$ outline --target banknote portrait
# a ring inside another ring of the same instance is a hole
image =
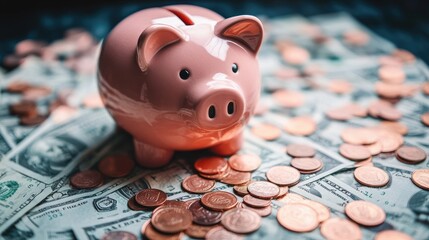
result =
[[[26,168],[45,176],[54,176],[60,172],[73,158],[83,150],[85,146],[80,142],[73,138],[71,138],[66,135],[62,135],[58,136],[50,136],[43,138],[37,139],[24,151],[18,156],[17,163]]]

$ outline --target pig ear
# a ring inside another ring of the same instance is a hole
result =
[[[162,49],[167,46],[186,39],[186,35],[180,30],[171,26],[167,25],[155,24],[145,29],[141,34],[138,40],[137,47],[137,59],[139,66],[142,71],[146,71],[149,64],[152,58]]]
[[[256,54],[258,51],[262,42],[263,36],[263,28],[262,24],[259,19],[253,16],[243,15],[229,18],[221,21],[216,24],[215,29],[215,34],[220,37],[231,39],[243,45],[248,48],[254,53]]]

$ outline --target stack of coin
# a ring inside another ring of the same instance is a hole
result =
[[[300,173],[305,174],[310,174],[319,171],[323,168],[323,162],[319,159],[315,157],[316,152],[314,148],[309,145],[300,143],[300,144],[294,143],[296,144],[289,144],[286,151],[289,156],[293,157],[290,164],[293,168],[297,169]]]
[[[418,147],[414,146],[401,146],[396,152],[396,158],[400,161],[404,163],[411,164],[417,164],[422,162],[426,160],[427,156],[426,152],[422,149]]]

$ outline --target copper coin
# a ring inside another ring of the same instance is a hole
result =
[[[84,98],[82,102],[83,102],[83,105],[87,108],[100,108],[104,107],[104,103],[103,103],[101,98],[99,94],[93,94]]]
[[[286,195],[287,193],[288,195],[289,187],[287,186],[279,186],[279,191],[280,189],[279,193],[275,198],[277,199],[282,197]]]
[[[37,116],[38,113],[36,104],[34,102],[28,101],[20,101],[22,102],[14,103],[9,105],[9,110],[11,114],[20,116],[33,117]]]
[[[316,122],[311,117],[307,116],[299,116],[301,117],[296,117],[289,119],[284,128],[289,134],[301,136],[306,136],[310,135],[314,133],[316,129]]]
[[[371,144],[375,143],[378,139],[378,135],[371,130],[372,129],[362,128],[345,128],[341,133],[341,137],[344,142],[351,144],[358,145],[367,144]]]
[[[380,79],[388,83],[399,84],[404,82],[406,77],[405,74],[405,73],[401,66],[382,66],[384,67],[380,67],[378,72]]]
[[[401,146],[396,152],[396,156],[408,162],[417,163],[421,162],[425,160],[426,160],[427,156],[426,152],[422,149],[418,147],[410,146]]]
[[[426,190],[429,190],[429,169],[419,169],[414,171],[411,177],[412,182],[419,187]]]
[[[281,202],[286,204],[300,202],[305,199],[304,197],[298,194],[294,193],[287,193],[285,196],[278,199],[277,200]]]
[[[293,158],[291,161],[291,166],[299,170],[300,171],[313,171],[322,167],[323,163],[319,159],[315,158]]]
[[[328,84],[327,90],[333,93],[340,94],[346,94],[351,92],[352,90],[353,92],[353,85],[349,82],[348,81],[339,79],[340,80],[335,79],[334,80],[330,80]]]
[[[361,106],[355,103],[350,103],[344,106],[344,108],[348,111],[355,116],[360,117],[366,117],[368,115],[368,111],[367,108]]]
[[[356,168],[354,171],[354,176],[357,181],[363,185],[370,187],[382,187],[386,185],[389,181],[389,175],[383,170],[377,167],[371,166],[363,166]]]
[[[222,213],[217,211],[213,211],[206,208],[201,204],[201,201],[195,201],[189,206],[189,210],[190,210],[193,216],[193,222],[200,225],[213,225],[218,223],[221,221]]]
[[[251,128],[251,132],[255,135],[261,138],[269,141],[277,139],[281,134],[281,130],[277,127],[270,124],[261,123],[261,124],[256,125]]]
[[[316,153],[315,149],[309,145],[305,144],[289,144],[287,147],[287,154],[291,156],[296,158],[307,157],[313,157]]]
[[[145,189],[136,194],[135,198],[137,202],[137,203],[145,207],[156,207],[162,205],[167,199],[167,197],[166,193],[158,189]]]
[[[207,233],[205,239],[208,240],[243,240],[244,238],[244,236],[242,235],[236,234],[227,230],[224,227],[220,226],[219,226],[212,229],[208,232]]]
[[[260,228],[261,222],[261,217],[255,212],[248,209],[242,208],[235,208],[223,213],[221,222],[224,227],[229,230],[235,233],[241,234],[250,233],[255,231]]]
[[[128,200],[127,204],[128,208],[134,211],[146,211],[149,209],[145,207],[144,207],[137,203],[136,199],[135,201],[135,196],[133,196]]]
[[[42,86],[35,86],[31,87],[23,92],[23,99],[32,101],[36,101],[42,98],[46,97],[51,94],[52,90],[48,87]]]
[[[98,162],[98,168],[102,174],[103,173],[106,176],[114,178],[118,178],[126,176],[132,171],[135,165],[135,164],[132,158],[127,155],[117,154],[115,155],[108,156]]]
[[[217,211],[225,211],[235,207],[237,203],[237,198],[232,194],[228,192],[222,191],[217,191],[215,192],[210,192],[203,195],[201,199],[201,203],[206,207],[212,210]]]
[[[342,144],[340,147],[339,151],[342,156],[348,159],[357,161],[359,160],[363,160],[368,158],[371,157],[371,154],[367,148],[363,146],[359,145],[346,144]]]
[[[265,181],[257,181],[250,183],[248,186],[248,191],[252,196],[263,199],[271,199],[275,197],[279,194],[279,190],[280,191],[278,186],[272,183]]]
[[[368,227],[380,225],[385,221],[386,215],[383,209],[376,205],[370,202],[362,200],[354,201],[348,203],[345,207],[345,214],[351,219],[357,223]]]
[[[429,95],[429,82],[426,82],[422,84],[422,91],[424,95]]]
[[[36,115],[38,116],[28,117],[20,117],[20,122],[19,120],[20,125],[27,126],[31,126],[38,125],[44,122],[47,118],[48,117],[44,116]]]
[[[158,211],[163,208],[167,207],[171,207],[180,208],[189,209],[188,204],[187,206],[186,202],[174,200],[166,200],[163,204],[157,207],[153,210],[153,214],[154,213]]]
[[[402,61],[402,62],[409,63],[414,62],[416,58],[415,55],[408,51],[403,49],[397,49],[392,53],[392,57],[393,56],[398,59]]]
[[[247,186],[248,188],[248,186],[251,182],[250,180],[249,182],[241,185],[235,185],[233,188],[235,193],[240,196],[244,196],[248,194]]]
[[[357,167],[366,166],[373,166],[372,157],[369,158],[355,163],[354,165],[357,169]]]
[[[187,235],[194,238],[205,238],[206,234],[212,229],[215,227],[219,226],[218,225],[210,226],[205,226],[194,224],[193,224],[185,230],[186,235]]]
[[[371,154],[373,156],[378,154],[381,153],[382,147],[381,143],[378,141],[376,141],[376,142],[372,144],[367,144],[362,146],[366,147]]]
[[[269,181],[278,185],[286,186],[290,186],[294,185],[299,182],[300,177],[301,175],[299,171],[292,167],[286,166],[275,166],[271,168],[266,172],[267,179],[269,180]]]
[[[199,175],[200,176],[207,179],[217,180],[221,180],[227,176],[231,170],[231,169],[227,164],[227,168],[223,171],[216,174],[204,174],[200,172],[198,173]]]
[[[398,110],[394,108],[382,108],[384,109],[380,109],[379,116],[381,118],[390,121],[398,121],[401,117],[402,119],[402,113]]]
[[[395,132],[384,130],[378,130],[377,133],[379,136],[379,142],[381,143],[382,147],[382,148],[381,152],[385,153],[388,152],[392,152],[396,150],[402,145],[404,141],[403,136]]]
[[[344,41],[348,43],[348,44],[360,46],[366,45],[370,40],[370,36],[366,33],[360,30],[356,30],[354,29],[352,30],[348,30],[348,31],[343,33],[343,37]]]
[[[422,115],[421,116],[421,120],[424,125],[429,126],[429,112],[427,112]]]
[[[178,240],[182,239],[183,235],[183,233],[181,232],[173,234],[170,234],[161,232],[154,228],[150,220],[148,220],[142,225],[141,232],[146,238],[147,238],[151,240]]]
[[[103,181],[103,177],[101,173],[95,170],[86,170],[77,173],[72,176],[70,180],[71,185],[76,188],[80,189],[84,189],[93,188],[102,185]]]
[[[165,207],[156,212],[152,215],[151,222],[154,228],[162,232],[167,233],[177,233],[186,229],[192,224],[192,213],[188,210],[183,208],[171,207]]]
[[[298,232],[308,232],[312,231],[318,227],[319,223],[316,212],[310,207],[304,204],[300,203],[290,203],[283,206],[278,210],[277,217],[278,222],[285,228],[291,231]]]
[[[386,101],[380,100],[373,102],[368,106],[368,111],[371,116],[375,118],[377,118],[379,117],[379,113],[381,109],[386,108],[391,108],[392,106],[392,104]]]
[[[220,180],[222,182],[226,184],[234,185],[238,185],[246,183],[250,180],[251,176],[251,173],[249,172],[241,172],[231,169],[225,177]]]
[[[402,232],[395,230],[384,230],[382,231],[377,233],[374,239],[375,240],[411,240],[414,239],[410,236]]]
[[[102,240],[136,240],[138,239],[137,236],[130,232],[126,231],[111,231],[113,232],[108,232],[103,235],[101,239]]]
[[[404,124],[400,122],[394,121],[382,121],[377,127],[398,133],[402,135],[406,135],[408,132],[408,127]]]
[[[301,203],[306,205],[312,208],[317,214],[317,218],[320,223],[326,221],[330,216],[330,210],[324,205],[318,202],[310,200],[304,199],[304,200],[299,203]]]
[[[182,181],[182,187],[187,191],[193,193],[205,193],[210,191],[214,188],[216,181],[203,178],[195,174],[187,177]]]
[[[352,113],[348,111],[344,111],[346,110],[342,108],[334,108],[326,111],[325,114],[329,119],[333,120],[342,121],[346,121],[351,119],[354,117]]]
[[[228,165],[224,158],[220,157],[212,156],[214,157],[204,157],[197,160],[194,164],[195,169],[199,172],[205,174],[211,175],[212,174],[218,174],[225,171]]]
[[[237,171],[250,172],[255,170],[261,165],[261,161],[260,157],[254,154],[235,154],[230,157],[228,161],[230,167],[235,170]]]
[[[256,198],[251,195],[247,195],[243,197],[243,202],[252,207],[259,208],[266,207],[270,205],[271,204],[271,200],[263,199]]]
[[[198,199],[191,199],[184,201],[185,204],[187,209],[189,209],[190,205],[191,205],[196,201],[200,201],[199,197]]]
[[[304,48],[303,48],[296,46],[291,46],[286,48],[282,51],[282,55],[284,62],[285,60],[288,64],[297,65],[302,65],[306,63],[311,57],[310,53]]]
[[[358,225],[346,219],[343,219],[335,217],[327,220],[321,224],[320,229],[320,231],[323,237],[330,240],[334,240],[355,239],[362,239],[362,233]]]
[[[29,83],[21,81],[15,81],[13,82],[12,82],[6,86],[6,91],[8,91],[10,93],[22,93],[30,88],[32,86]]]
[[[242,208],[248,209],[253,211],[259,215],[259,216],[264,217],[271,215],[272,209],[271,205],[264,207],[260,208],[256,208],[248,205],[244,203],[241,203],[239,207]]]
[[[283,107],[288,108],[295,108],[299,107],[303,105],[305,101],[305,98],[303,94],[299,92],[290,90],[286,90],[282,89],[283,90],[278,90],[272,94],[273,97],[276,102]]]

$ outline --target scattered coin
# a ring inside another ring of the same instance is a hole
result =
[[[31,88],[31,84],[28,83],[23,81],[14,81],[12,82],[6,86],[6,91],[8,91],[10,93],[16,93],[21,94],[25,91]]]
[[[123,177],[128,175],[133,169],[135,165],[134,161],[132,160],[130,156],[126,155],[123,155],[117,154],[115,155],[110,155],[99,161],[98,166],[99,171],[104,175],[108,177],[117,178]]]
[[[192,214],[189,210],[182,208],[169,207],[165,207],[154,213],[153,214],[151,220],[152,225],[158,230],[165,233],[177,233],[186,229],[192,224],[192,218],[193,220]]]
[[[382,147],[381,143],[378,141],[374,142],[376,143],[364,145],[363,146],[367,148],[371,155],[374,156],[380,153],[381,153]]]
[[[253,181],[248,181],[250,182],[240,185],[235,185],[233,188],[235,193],[240,196],[244,196],[248,194],[249,194],[247,189],[248,185]]]
[[[182,187],[187,191],[193,193],[205,193],[210,191],[214,188],[216,181],[203,178],[195,174],[187,177],[182,181]]]
[[[298,202],[300,202],[305,199],[304,197],[298,194],[294,193],[287,193],[285,196],[278,199],[277,200],[285,204],[293,203]]]
[[[371,144],[375,143],[378,139],[378,135],[371,130],[372,129],[362,128],[345,128],[341,133],[341,137],[344,142],[351,144],[358,145],[367,144]]]
[[[422,84],[422,91],[424,95],[429,95],[429,82],[426,82]]]
[[[272,183],[265,181],[257,181],[250,183],[248,186],[248,191],[252,196],[263,199],[271,199],[275,197],[279,194],[280,191],[278,186]]]
[[[426,152],[422,149],[418,147],[412,146],[403,146],[396,150],[396,156],[398,159],[399,160],[404,161],[408,163],[412,163],[414,164],[419,163],[425,160],[426,160],[427,156]]]
[[[183,235],[183,233],[182,232],[170,234],[161,232],[154,228],[151,222],[151,220],[148,220],[142,225],[141,232],[146,237],[151,240],[153,239],[154,240],[178,240],[182,239]]]
[[[35,103],[36,102],[26,101],[22,101],[9,105],[9,110],[11,114],[21,116],[30,117],[34,117],[38,115],[37,107]]]
[[[380,168],[372,166],[363,166],[356,168],[354,171],[354,176],[357,181],[363,185],[370,187],[382,187],[386,185],[389,181],[389,176],[385,171]]]
[[[193,224],[185,230],[186,235],[187,235],[194,238],[205,238],[206,234],[212,229],[215,227],[219,226],[218,225],[210,226],[205,226],[194,224]]]
[[[429,190],[429,169],[419,169],[414,171],[411,177],[412,182],[419,187],[426,190]]]
[[[227,176],[231,170],[231,169],[227,164],[227,166],[224,171],[220,172],[216,174],[204,174],[200,172],[198,173],[199,175],[200,176],[207,179],[217,180],[221,180]]]
[[[429,126],[429,112],[424,113],[421,117],[421,120],[424,125]]]
[[[301,117],[296,117],[289,119],[289,120],[284,127],[287,132],[293,135],[303,136],[307,136],[313,134],[316,129],[316,123],[311,117],[305,116],[299,116]]]
[[[261,161],[260,157],[254,154],[235,154],[230,157],[228,161],[230,167],[236,171],[251,172],[255,170],[261,165]]]
[[[71,185],[76,188],[81,189],[95,188],[103,184],[103,177],[101,173],[95,170],[86,170],[77,173],[72,176],[70,180]]]
[[[167,200],[167,196],[166,193],[158,189],[145,189],[136,194],[135,198],[138,204],[145,207],[156,207],[161,205]]]
[[[282,107],[289,108],[295,108],[299,107],[303,105],[305,101],[305,99],[304,95],[300,92],[291,90],[286,90],[282,89],[274,92],[272,96],[273,96],[274,100],[279,103]]]
[[[361,200],[356,200],[358,201],[353,201],[348,203],[345,207],[345,214],[351,219],[357,223],[361,225],[370,227],[372,226],[376,226],[381,224],[385,221],[386,215],[383,209],[376,205],[370,202]]]
[[[289,144],[287,147],[287,154],[291,156],[296,158],[313,157],[316,153],[315,149],[309,145],[305,144]]]
[[[342,144],[340,147],[340,154],[344,157],[348,159],[356,161],[361,160],[367,159],[367,158],[371,157],[371,154],[367,148],[363,146],[359,145],[346,144]]]
[[[130,232],[124,231],[112,231],[102,235],[104,236],[100,239],[103,240],[136,240],[138,239],[137,236]]]
[[[300,177],[301,175],[299,171],[294,168],[287,166],[275,166],[271,168],[266,172],[267,179],[269,180],[269,181],[278,185],[285,186],[290,186],[294,185],[299,182]],[[250,189],[248,189],[249,191],[250,193]]]
[[[301,172],[308,173],[308,172],[312,172],[316,170],[320,170],[321,169],[323,165],[322,161],[316,158],[293,158],[291,161],[291,166],[295,168]]]
[[[20,125],[27,126],[31,126],[38,125],[44,122],[47,118],[48,117],[44,116],[36,115],[38,116],[30,117],[20,117],[20,122],[19,120]]]
[[[249,180],[250,182],[251,174],[250,172],[241,172],[231,169],[226,176],[221,179],[220,181],[227,184],[234,185],[239,185],[247,183]]]
[[[234,208],[223,213],[221,222],[224,227],[229,230],[235,233],[241,234],[250,233],[255,231],[260,228],[261,221],[261,217],[255,212],[248,209],[242,208]]]
[[[360,30],[352,29],[354,30],[349,30],[343,33],[343,38],[346,43],[353,45],[362,46],[367,44],[370,40],[370,36],[366,33]]]
[[[404,124],[400,122],[394,121],[382,121],[377,127],[398,133],[402,135],[406,135],[408,132],[408,127]]]
[[[284,60],[285,61],[289,64],[296,65],[301,65],[305,63],[311,58],[310,54],[306,49],[296,46],[292,46],[285,48],[282,52],[282,56]]]
[[[179,201],[175,200],[166,200],[163,204],[157,207],[153,210],[153,214],[154,213],[163,208],[167,207],[171,207],[180,208],[189,209],[187,204],[186,203],[186,202]]]
[[[353,114],[351,112],[347,111],[344,111],[346,110],[342,108],[334,108],[326,111],[325,113],[328,118],[332,120],[342,121],[346,121],[351,119],[353,118]]]
[[[196,201],[195,201],[190,205],[188,209],[190,210],[193,216],[193,222],[200,225],[213,225],[218,223],[221,221],[222,213],[217,211],[213,211],[206,208],[200,203],[202,202],[198,200]]]
[[[279,193],[275,198],[277,199],[282,197],[286,195],[287,193],[288,195],[289,187],[287,186],[279,186],[279,191],[280,189]]]
[[[327,239],[332,240],[357,239],[362,239],[363,236],[361,231],[358,225],[346,219],[343,219],[335,217],[336,218],[331,218],[322,223],[320,227],[320,231],[323,236]]]
[[[145,207],[144,207],[137,203],[136,199],[135,201],[135,196],[133,196],[128,200],[127,204],[128,208],[134,211],[145,211],[149,209]]]
[[[277,127],[270,124],[261,123],[261,124],[256,125],[251,128],[251,132],[255,135],[259,137],[268,141],[274,140],[281,136],[281,130]]]
[[[227,230],[223,227],[221,226],[219,226],[212,229],[208,232],[207,233],[205,239],[208,240],[219,240],[223,239],[228,240],[243,240],[244,238],[244,236],[242,235],[236,234]]]
[[[410,52],[406,50],[402,49],[397,49],[392,53],[392,57],[393,56],[398,59],[405,63],[411,63],[415,61],[416,57]]]
[[[405,73],[401,66],[383,66],[381,67],[380,67],[378,72],[380,79],[386,82],[395,84],[399,84],[404,82],[406,77]]]
[[[353,92],[353,85],[348,81],[344,80],[340,80],[334,79],[335,80],[330,80],[328,86],[327,90],[333,93],[340,94],[346,94],[351,92],[352,90]]]
[[[228,166],[227,162],[224,158],[220,157],[205,157],[198,159],[194,164],[195,168],[198,172],[209,175],[218,174],[224,172]]]
[[[259,215],[259,216],[264,217],[271,215],[272,209],[271,205],[264,207],[260,208],[256,208],[248,205],[245,203],[240,203],[240,205],[238,205],[238,207],[245,208],[253,211]]]
[[[259,208],[261,208],[269,206],[271,204],[271,200],[264,199],[260,199],[248,194],[243,197],[243,202],[252,207]]]
[[[402,232],[395,230],[384,230],[379,232],[378,232],[375,237],[374,240],[411,240],[414,239],[410,236]]]
[[[228,192],[222,191],[217,191],[215,192],[210,192],[203,195],[201,199],[201,203],[206,207],[212,210],[217,211],[225,211],[235,207],[237,203],[237,198],[232,194]]]
[[[304,200],[299,203],[301,203],[306,205],[312,208],[317,214],[317,218],[320,223],[326,221],[330,216],[330,211],[327,207],[320,203],[315,201],[304,199]]]
[[[379,136],[379,141],[382,146],[382,148],[381,152],[385,153],[388,152],[392,152],[396,150],[402,145],[404,141],[402,135],[399,134],[395,132],[383,130],[378,130],[377,133]]]
[[[289,203],[279,208],[277,215],[277,219],[280,224],[287,229],[291,231],[298,232],[308,232],[312,231],[318,227],[319,223],[317,217],[317,213],[310,207],[304,204],[300,203]]]

